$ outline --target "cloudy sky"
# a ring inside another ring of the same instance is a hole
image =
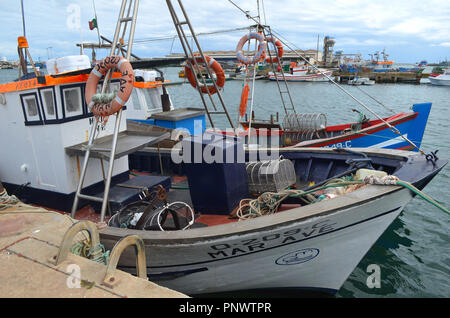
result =
[[[318,1],[288,0],[259,0],[264,4],[266,21],[273,29],[298,48],[305,49],[316,49],[318,35],[321,41],[326,34],[336,39],[335,50],[342,50],[346,53],[361,53],[365,59],[370,58],[368,54],[385,49],[390,59],[402,63],[414,63],[424,59],[430,62],[439,62],[450,58],[450,0],[322,0]],[[89,31],[88,22],[94,17],[93,0],[23,0],[26,20],[26,33],[34,59],[46,60],[48,55],[56,57],[79,54],[79,49],[74,45],[82,39],[87,42],[98,42],[97,31]],[[174,35],[175,31],[165,0],[141,0],[135,37],[136,43],[132,52],[141,57],[160,57],[170,53],[182,51],[178,40],[154,40]],[[251,22],[227,0],[184,0],[183,2],[196,33],[226,30],[248,26]],[[0,47],[0,57],[6,56],[10,60],[17,59],[17,36],[23,35],[20,0],[0,0],[0,28],[2,32]],[[121,0],[94,0],[98,18],[100,33],[108,38],[112,38]],[[234,50],[238,41],[245,31],[237,31],[227,33],[199,36],[203,50]],[[232,0],[239,6],[253,15],[257,14],[257,0]]]

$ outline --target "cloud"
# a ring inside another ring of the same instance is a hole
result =
[[[333,36],[336,40],[335,49],[340,49],[347,53],[361,52],[367,54],[384,48],[395,53],[390,56],[397,60],[413,61],[423,58],[438,60],[448,55],[446,43],[450,43],[450,1],[432,0],[331,0],[311,1],[285,0],[263,0],[265,10],[260,10],[262,22],[267,22],[276,31],[291,43],[302,49],[316,48],[318,34],[322,40],[325,35]],[[90,32],[87,22],[94,17],[93,2],[83,0],[35,0],[24,1],[28,37],[33,56],[47,57],[47,47],[53,47],[54,56],[79,54],[79,48],[74,45],[82,39],[87,42],[98,42],[96,30]],[[227,0],[184,0],[183,3],[196,33],[237,28],[255,24]],[[147,39],[175,35],[175,29],[165,0],[154,1],[141,1],[136,30],[135,39]],[[0,26],[3,35],[0,47],[0,55],[16,59],[17,36],[22,34],[22,23],[20,9],[20,3],[16,0],[2,0],[0,7]],[[95,0],[99,28],[102,35],[112,39],[120,6],[122,0]],[[170,53],[171,49],[181,53],[180,41],[163,40],[136,44],[133,51],[136,55],[144,57],[163,56]],[[207,50],[234,50],[238,40],[244,32],[199,37]],[[237,5],[250,12],[251,17],[257,15],[256,0],[233,0]],[[72,12],[68,8],[75,5],[80,7],[80,29],[71,27],[69,22]],[[176,1],[172,1],[181,17]],[[427,51],[432,45],[435,49]]]

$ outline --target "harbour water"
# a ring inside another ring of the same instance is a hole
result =
[[[348,298],[359,297],[450,297],[450,237],[449,233],[450,217],[417,196],[404,210],[399,217],[387,230],[373,246],[347,280],[336,296]],[[390,116],[388,110],[368,97],[359,90],[362,89],[394,112],[408,112],[414,103],[430,102],[433,104],[421,148],[427,153],[439,149],[438,157],[450,158],[450,88],[428,85],[398,84],[377,84],[364,87],[342,86],[348,91],[381,116]],[[289,87],[297,112],[312,113],[326,113],[329,124],[338,124],[357,120],[358,116],[352,109],[363,111],[368,117],[374,117],[331,83],[290,83]],[[256,82],[253,108],[257,118],[267,119],[278,111],[281,119],[283,112],[276,82],[261,80]],[[450,166],[446,166],[423,191],[448,208],[450,205]],[[188,84],[167,87],[175,108],[188,107],[203,107],[197,91]],[[238,108],[243,82],[235,80],[226,82],[222,95],[232,118],[235,123],[238,117]],[[367,281],[372,272],[367,269],[372,264],[379,265],[381,277],[380,288],[369,288]],[[17,69],[12,70],[0,70],[0,84],[17,78]],[[178,75],[179,67],[162,68],[167,80],[180,81]],[[223,128],[228,126],[225,116],[217,115],[216,126]]]

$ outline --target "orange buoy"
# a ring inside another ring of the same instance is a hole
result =
[[[220,88],[224,87],[225,81],[225,74],[220,64],[216,60],[212,58],[207,55],[204,55],[207,63],[212,69],[216,76],[216,85]],[[191,85],[195,88],[197,87],[196,79],[195,79],[193,70],[192,69],[194,61],[189,60],[185,67],[185,77],[187,77]],[[209,86],[201,88],[202,93],[207,94],[205,93],[215,94],[217,91],[214,85],[209,85]],[[196,56],[195,61],[199,64],[205,64],[201,56]]]
[[[250,90],[248,82],[244,87],[241,97],[240,108],[239,106],[240,117],[243,117],[246,112],[248,97],[248,95]]]
[[[91,72],[87,81],[86,86],[85,98],[87,103],[97,120],[99,117],[103,118],[105,123],[109,116],[119,111],[128,100],[132,92],[135,78],[133,69],[129,61],[120,56],[108,56],[99,63],[97,63]],[[94,95],[97,91],[97,87],[100,80],[106,73],[110,69],[118,69],[122,75],[120,79],[120,88],[118,93],[110,102],[104,103],[95,103],[92,99]]]

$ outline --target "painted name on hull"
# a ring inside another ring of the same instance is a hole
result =
[[[275,247],[293,243],[320,235],[334,230],[337,223],[332,223],[328,220],[325,220],[306,227],[301,227],[283,232],[264,235],[258,237],[241,240],[234,243],[224,243],[212,245],[208,248],[212,249],[208,254],[211,259],[218,259],[232,257],[238,255],[242,255]]]

